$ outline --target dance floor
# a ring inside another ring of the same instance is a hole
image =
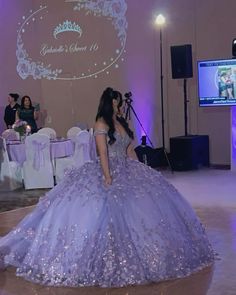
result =
[[[236,186],[236,173],[226,170],[201,169],[201,170],[185,172],[178,172],[172,173],[164,170],[163,174],[167,177],[193,206],[202,222],[205,226],[213,247],[218,255],[214,265],[194,274],[187,278],[160,283],[147,285],[113,289],[93,288],[64,288],[46,287],[28,282],[15,276],[15,270],[11,268],[0,273],[0,295],[68,295],[152,295],[236,295],[236,281],[235,277],[236,271]],[[0,236],[5,234],[29,212],[33,209],[33,206],[26,207],[0,213]],[[21,200],[26,195],[30,199],[30,193],[22,190],[14,193],[19,195]],[[0,207],[4,200],[4,193],[0,193]],[[42,192],[40,191],[35,191],[32,195],[34,199]],[[8,201],[11,194],[5,194],[5,200]]]

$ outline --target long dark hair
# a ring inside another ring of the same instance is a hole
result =
[[[21,102],[21,109],[24,109],[25,108],[24,103],[26,98],[28,98],[30,102],[30,104],[29,108],[32,109],[33,108],[31,98],[27,95],[26,95],[22,97]]]
[[[108,126],[109,128],[108,133],[109,139],[108,143],[111,145],[112,144],[117,140],[114,136],[115,128],[113,120],[113,112],[114,114],[113,105],[113,99],[117,100],[118,102],[118,109],[121,107],[122,103],[122,94],[118,91],[113,90],[113,89],[109,87],[107,88],[106,88],[101,97],[96,117],[96,122],[99,118],[103,118],[103,119]],[[123,117],[119,116],[116,117],[116,118],[118,122],[122,125],[129,137],[133,139],[134,137],[133,133],[130,129],[127,122]]]

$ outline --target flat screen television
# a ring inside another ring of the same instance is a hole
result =
[[[198,86],[199,106],[231,106],[236,105],[236,59],[224,59],[220,60],[216,60],[198,61]]]

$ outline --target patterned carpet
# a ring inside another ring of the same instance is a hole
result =
[[[18,189],[18,190],[6,192],[1,192],[0,190],[0,212],[8,211],[11,210],[23,207],[34,205],[38,202],[39,197],[43,196],[48,190],[48,189],[27,190],[22,189]]]

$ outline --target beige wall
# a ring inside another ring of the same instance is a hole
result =
[[[128,23],[126,50],[118,61],[119,68],[111,67],[96,77],[77,80],[56,80],[40,79],[34,80],[31,76],[24,80],[20,78],[16,70],[17,61],[16,56],[16,45],[17,31],[23,16],[27,15],[31,9],[35,12],[39,7],[39,1],[33,0],[2,0],[0,4],[0,38],[1,42],[0,63],[1,70],[0,75],[1,94],[0,99],[0,114],[2,118],[8,92],[17,92],[21,95],[29,94],[33,100],[40,103],[45,119],[45,125],[55,128],[59,135],[64,136],[67,129],[77,122],[87,122],[89,126],[93,125],[94,119],[99,98],[103,89],[108,86],[112,86],[124,93],[132,90],[136,111],[155,146],[161,146],[160,87],[159,30],[153,26],[153,22],[156,14],[162,12],[166,14],[168,22],[163,31],[163,60],[165,125],[166,145],[169,149],[169,137],[176,136],[184,134],[183,105],[183,81],[171,79],[170,45],[192,44],[194,72],[194,77],[188,80],[188,88],[189,134],[210,134],[210,160],[212,164],[230,164],[230,108],[199,108],[197,97],[197,82],[196,61],[204,59],[225,58],[231,58],[231,43],[235,35],[235,18],[236,2],[232,0],[223,1],[183,0],[149,0],[145,1],[133,0],[126,0],[128,7],[126,15]],[[119,44],[115,31],[108,20],[80,14],[79,22],[83,25],[84,35],[80,40],[87,44],[93,40],[98,42],[101,50],[92,55],[74,55],[69,59],[64,55],[49,55],[43,61],[61,66],[65,69],[65,77],[69,77],[82,69],[87,72],[90,66],[97,62],[101,63],[111,56],[115,49]],[[44,0],[43,4],[48,4],[48,14],[42,22],[36,21],[28,26],[24,36],[26,45],[33,59],[38,59],[40,44],[44,42],[52,43],[52,28],[63,20],[76,17],[72,9],[74,4],[58,0],[56,6],[54,1]],[[71,33],[60,35],[59,42],[70,42],[75,36]],[[137,132],[138,142],[141,132],[137,122],[133,119],[133,125]],[[3,120],[0,121],[0,130],[4,128]],[[43,124],[43,119],[39,125]]]

